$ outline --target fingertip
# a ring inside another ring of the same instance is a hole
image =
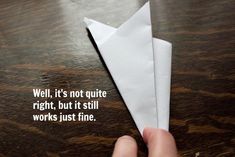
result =
[[[145,143],[148,143],[149,139],[151,139],[153,135],[159,134],[157,133],[161,130],[157,128],[146,127],[145,129],[144,127],[143,136]]]
[[[133,137],[126,135],[120,137],[116,140],[118,141],[125,142],[123,141],[128,142],[135,142],[135,139]]]
[[[135,157],[137,156],[137,144],[135,140],[135,139],[130,136],[126,135],[123,136],[118,138],[115,144],[114,152],[113,153],[113,157],[129,156],[132,157],[132,156]]]
[[[146,127],[145,129],[144,127],[143,136],[145,142],[146,144],[148,140],[150,135],[151,135],[152,132],[154,132],[155,128]]]
[[[130,136],[126,135],[119,137],[116,143],[114,144],[117,145],[128,145],[134,149],[138,150],[137,149],[137,144],[134,138]]]
[[[154,128],[146,127],[143,132],[143,137],[145,142],[147,143],[149,140],[150,139],[154,137],[152,136],[159,136],[165,138],[169,138],[174,140],[174,139],[171,133],[164,129],[158,128]]]
[[[143,132],[143,136],[144,140],[148,147],[150,155],[150,157],[155,156],[160,156],[164,154],[168,154],[173,156],[177,156],[177,150],[174,138],[171,133],[163,129],[155,128],[145,128]]]

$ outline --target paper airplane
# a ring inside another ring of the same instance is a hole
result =
[[[134,15],[118,28],[115,28],[88,18],[83,18],[94,39],[104,61],[118,89],[138,128],[142,135],[144,127],[151,127],[162,128],[168,131],[169,123],[169,111],[170,89],[171,67],[171,55],[172,47],[169,42],[152,37],[152,30],[150,14],[150,6],[148,1],[144,6],[137,11]]]

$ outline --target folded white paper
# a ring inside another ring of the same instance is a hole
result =
[[[152,33],[149,2],[148,2],[129,19],[117,29],[93,20],[86,18],[84,20],[95,41],[102,56],[123,99],[127,106],[141,134],[142,134],[145,127],[156,127],[168,130],[169,122],[169,111],[170,89],[171,67],[171,43],[158,39],[152,37]]]

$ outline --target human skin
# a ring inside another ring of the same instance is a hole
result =
[[[143,138],[148,148],[148,157],[177,157],[177,150],[174,138],[169,132],[162,129],[152,128],[145,128],[143,134]],[[115,144],[115,145],[112,157],[137,157],[137,153],[138,149],[137,144],[134,138],[130,137],[132,136],[125,135],[125,136],[120,137]]]

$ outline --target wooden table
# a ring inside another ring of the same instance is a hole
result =
[[[92,157],[111,156],[114,143],[117,138],[125,134],[131,135],[139,142],[139,156],[146,156],[147,152],[143,141],[104,64],[89,39],[82,18],[86,16],[109,24],[116,27],[120,25],[144,4],[144,0],[111,0],[107,1],[103,0],[86,1],[76,0],[39,0],[0,0],[0,157],[36,156],[47,157],[69,156]],[[234,120],[235,106],[234,61],[235,39],[235,4],[233,0],[210,0],[206,1],[186,0],[179,1],[173,0],[157,0],[152,3],[153,32],[155,36],[173,42],[173,58],[170,130],[176,139],[181,156],[193,156],[200,154],[199,156],[235,156],[235,124]],[[108,91],[108,97],[100,100],[100,109],[94,112],[97,118],[96,122],[83,123],[79,122],[60,123],[56,122],[33,122],[32,117],[37,111],[32,109],[32,104],[35,100],[32,94],[32,88],[43,88],[73,90],[91,90],[96,88]]]

